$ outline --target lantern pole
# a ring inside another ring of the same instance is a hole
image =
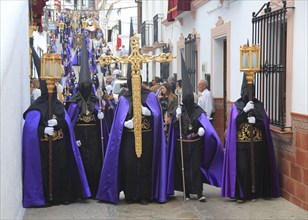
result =
[[[49,120],[53,118],[52,104],[53,94],[55,86],[55,83],[59,81],[61,78],[60,74],[56,76],[56,74],[61,72],[60,68],[61,60],[61,56],[58,54],[43,54],[42,58],[41,73],[41,79],[46,81],[48,92],[48,115]],[[53,159],[52,138],[54,136],[48,136],[48,168],[49,179],[48,183],[49,191],[49,201],[53,201]],[[56,63],[58,63],[58,66],[59,70],[54,69],[57,67]],[[49,68],[45,68],[47,67],[47,61],[48,63]]]
[[[253,85],[254,75],[255,73],[260,71],[260,49],[259,45],[257,45],[253,44],[250,48],[248,40],[247,44],[240,47],[240,71],[245,73],[246,80],[248,85],[248,95],[249,101],[253,101],[253,88],[252,83]],[[254,141],[253,143],[254,136],[253,132],[254,128],[254,124],[249,124],[250,140],[250,158],[251,180],[251,192],[256,194],[255,166],[254,153]],[[248,112],[248,117],[254,116],[254,112],[253,109]]]

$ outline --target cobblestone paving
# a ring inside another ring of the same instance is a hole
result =
[[[301,220],[308,219],[308,212],[294,205],[283,198],[268,200],[260,199],[254,202],[248,202],[241,204],[220,197],[220,188],[213,187],[208,185],[204,185],[204,194],[207,198],[207,202],[203,203],[196,200],[183,201],[183,197],[181,192],[176,192],[175,197],[171,198],[168,202],[164,204],[150,203],[149,205],[133,204],[129,204],[125,203],[123,194],[121,194],[121,200],[118,205],[108,204],[92,200],[66,205],[62,205],[45,208],[30,208],[25,211],[24,219],[277,219],[281,220],[286,219],[299,219]]]

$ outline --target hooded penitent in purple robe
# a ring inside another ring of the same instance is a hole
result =
[[[237,167],[237,128],[236,119],[239,113],[235,104],[234,103],[231,110],[227,136],[224,164],[222,185],[221,192],[221,196],[225,197],[243,199],[248,199],[252,197],[245,195],[244,189],[238,189],[239,185],[237,183],[238,174]],[[263,137],[264,141],[262,145],[266,147],[266,152],[262,157],[256,158],[261,163],[266,162],[268,167],[263,168],[270,172],[267,173],[268,177],[262,176],[256,176],[257,180],[261,185],[257,186],[257,195],[254,197],[279,197],[281,193],[280,191],[279,182],[278,172],[276,164],[274,149],[271,135],[269,127],[269,120],[264,110],[263,115],[264,130]],[[261,181],[267,179],[267,186],[263,186]]]
[[[217,134],[212,125],[204,113],[200,113],[195,123],[191,122],[193,127],[196,125],[202,126],[205,130],[205,133],[203,137],[198,136],[194,137],[191,135],[187,137],[184,133],[183,136],[183,141],[187,140],[190,142],[183,143],[183,148],[191,149],[191,152],[196,150],[197,146],[194,141],[194,140],[201,139],[201,146],[198,158],[193,158],[197,155],[191,155],[191,162],[195,163],[200,160],[199,168],[201,173],[201,178],[200,183],[206,183],[215,186],[220,187],[221,185],[222,174],[224,153],[222,147],[220,140]],[[183,191],[182,177],[182,173],[179,169],[175,169],[176,164],[175,160],[179,161],[179,158],[176,158],[176,146],[179,147],[179,142],[177,141],[180,136],[179,132],[179,128],[174,126],[170,126],[168,134],[168,181],[167,185],[168,195],[173,195],[175,190]],[[202,187],[198,190],[199,183],[191,176],[185,174],[191,173],[195,177],[197,176],[191,167],[187,165],[185,170],[185,162],[184,160],[185,180],[187,197],[189,193],[190,194],[198,194],[202,193]],[[170,124],[170,125],[174,124],[176,119],[174,115]],[[191,182],[195,182],[195,186],[190,185]],[[182,127],[185,127],[185,122]],[[198,126],[196,129],[198,130]],[[191,130],[195,130],[194,128]],[[191,171],[189,167],[192,169]],[[177,174],[174,172],[178,172]],[[189,157],[188,155],[185,156]]]
[[[142,105],[148,107],[152,114],[151,116],[144,116],[146,121],[151,122],[143,128],[142,137],[142,153],[141,158],[137,158],[134,147],[134,132],[123,126],[128,117],[132,117],[132,111],[131,96],[124,96],[120,99],[116,109],[113,124],[111,130],[104,162],[102,170],[98,192],[96,198],[103,201],[116,204],[119,202],[119,195],[121,191],[124,191],[126,201],[133,202],[137,202],[143,199],[152,200],[163,203],[167,201],[166,197],[167,165],[167,152],[164,133],[163,118],[160,106],[157,98],[153,92],[142,92]],[[144,173],[145,169],[149,169],[147,174]],[[131,167],[130,163],[136,164]],[[138,176],[138,173],[143,176],[143,177]]]
[[[45,206],[49,202],[44,194],[44,192],[48,186],[43,179],[44,175],[42,173],[44,169],[42,165],[48,163],[48,161],[43,163],[44,157],[42,159],[42,154],[40,136],[40,131],[41,121],[44,120],[41,112],[33,106],[31,111],[30,109],[24,114],[25,122],[23,132],[22,152],[23,166],[23,207],[27,208],[30,207]],[[84,197],[86,198],[91,196],[84,169],[76,142],[74,133],[70,119],[65,110],[65,122],[68,127],[68,133],[64,132],[64,137],[67,141],[66,150],[68,157],[67,159],[68,163],[68,167],[62,167],[63,171],[69,169],[70,177],[69,181],[74,183],[75,186],[81,185]],[[75,190],[76,198],[79,192],[78,186]],[[57,163],[57,155],[54,155],[54,163]],[[54,170],[55,175],[59,174]],[[63,199],[58,198],[60,202]],[[48,102],[44,103],[48,106]],[[57,177],[62,179],[65,177]],[[34,105],[37,105],[37,101]],[[54,192],[56,194],[56,188]]]
[[[23,170],[22,174],[23,184],[23,205],[25,208],[71,202],[78,198],[83,197],[87,198],[91,196],[80,154],[77,145],[71,121],[63,105],[58,99],[55,91],[50,97],[47,91],[46,81],[40,80],[41,96],[35,100],[24,114],[25,123],[23,129],[22,152],[22,160]],[[53,127],[54,131],[51,137],[44,132],[48,126],[49,114],[49,98],[51,99],[52,113],[57,122]],[[52,161],[53,166],[52,193],[52,198],[49,189],[51,180],[49,180],[49,137],[52,141],[52,150],[53,154]],[[30,44],[35,65],[40,78],[40,60],[33,47],[33,43],[30,38]]]
[[[68,109],[68,113],[72,121],[74,128],[76,139],[80,141],[81,145],[79,148],[86,173],[92,195],[95,196],[97,192],[103,160],[103,152],[105,152],[108,139],[108,133],[105,118],[101,119],[98,118],[98,113],[101,111],[98,98],[95,95],[92,86],[89,67],[88,56],[88,52],[86,46],[85,38],[83,37],[81,64],[81,68],[79,76],[78,87],[78,91],[67,101],[66,105]]]
[[[244,109],[248,102],[248,89],[245,74],[243,74],[243,80],[241,92],[241,97],[233,105],[231,110],[226,143],[222,185],[221,192],[221,196],[242,200],[247,200],[261,197],[265,198],[276,197],[280,197],[280,191],[278,175],[272,139],[269,127],[269,120],[267,116],[262,103],[258,100],[254,98],[253,99],[254,108],[252,112],[252,116],[255,117],[255,123],[253,124],[248,123],[248,117],[251,113],[244,112]],[[251,148],[253,145],[253,160],[251,160]],[[254,93],[254,85],[252,85],[252,93]],[[252,128],[253,133],[253,137],[250,137]],[[251,169],[251,164],[253,164],[254,169]],[[251,144],[251,140],[253,140],[253,144]]]

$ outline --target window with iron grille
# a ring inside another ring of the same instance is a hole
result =
[[[141,45],[142,47],[146,45],[146,22],[145,21],[141,23],[141,28],[140,26],[141,32]]]
[[[170,64],[169,62],[165,62],[160,64],[161,66],[161,77],[163,81],[166,81],[168,79],[169,75],[169,70]],[[169,53],[170,51],[170,46],[168,44],[164,44],[163,49],[163,53]]]
[[[194,91],[196,90],[197,72],[197,58],[196,35],[194,34],[189,34],[187,38],[185,38],[185,62],[189,78]]]
[[[253,13],[252,24],[252,33],[253,44],[260,44],[260,72],[256,73],[255,78],[256,94],[256,98],[263,103],[268,115],[271,124],[279,127],[283,130],[285,128],[286,106],[286,53],[287,19],[287,11],[285,1],[282,8],[278,10],[272,11],[269,3],[264,4],[258,13]],[[265,12],[263,14],[259,15],[261,11]]]
[[[154,32],[154,43],[158,42],[158,32],[159,34],[158,27],[158,21],[159,17],[158,14],[153,17]]]

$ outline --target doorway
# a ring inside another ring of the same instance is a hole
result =
[[[227,88],[227,72],[228,68],[227,61],[227,40],[226,36],[221,36],[221,37],[213,39],[213,55],[212,60],[213,58],[212,82],[211,83],[213,86],[211,90],[215,100],[215,106],[214,127],[216,131],[219,136],[222,143],[224,146],[225,140],[224,134],[227,128]]]

